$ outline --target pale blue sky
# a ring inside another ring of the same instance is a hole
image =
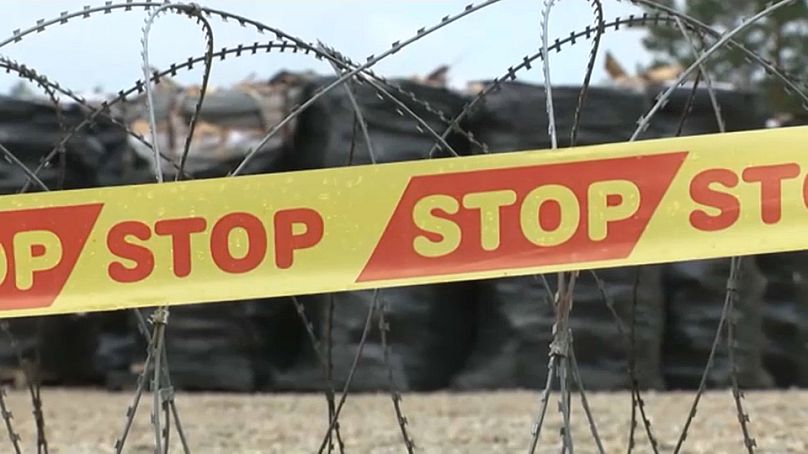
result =
[[[420,27],[437,23],[443,15],[459,12],[470,1],[384,0],[308,0],[294,1],[196,0],[201,4],[246,15],[312,42],[319,39],[358,61],[382,51],[395,41],[409,37]],[[470,16],[379,64],[375,69],[386,76],[406,76],[426,73],[443,63],[451,64],[450,81],[454,86],[463,86],[466,81],[501,76],[509,66],[519,63],[523,56],[534,53],[540,47],[540,0],[505,0]],[[66,86],[83,92],[101,84],[108,92],[129,87],[140,75],[140,46],[141,30],[146,14],[142,11],[124,12],[71,22],[1,49],[0,54],[19,60]],[[196,25],[184,18],[168,16],[157,20],[151,36],[151,64],[160,68],[202,53],[203,45]],[[306,56],[263,54],[215,64],[212,82],[217,85],[227,85],[252,74],[264,79],[281,69],[309,69],[329,74],[331,67]],[[84,4],[101,5],[104,1],[68,0],[5,0],[0,18],[0,35],[9,37],[14,29],[31,27],[37,19],[57,17],[61,11],[78,11]],[[644,32],[638,30],[606,33],[601,50],[610,50],[632,72],[638,64],[647,64],[650,59],[639,42]],[[587,0],[562,0],[551,17],[550,38],[568,35],[571,30],[580,30],[593,21]],[[553,84],[578,84],[583,76],[588,47],[587,42],[551,56]],[[264,40],[272,37],[214,19],[215,48]],[[627,1],[604,0],[606,19],[640,12]],[[178,76],[180,83],[195,83],[201,74],[195,70]],[[594,79],[595,84],[605,81],[602,51]],[[10,75],[0,74],[0,91],[5,91],[16,81]],[[522,79],[535,82],[542,80],[540,67],[535,67]]]

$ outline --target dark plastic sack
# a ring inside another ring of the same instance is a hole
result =
[[[287,301],[280,299],[267,300],[211,303],[176,307],[171,309],[165,340],[173,385],[179,389],[233,391],[247,392],[271,386],[278,369],[288,366],[302,344],[297,323],[296,315]]]
[[[469,119],[470,126],[475,136],[493,152],[499,152],[548,149],[552,146],[548,129],[549,123],[546,111],[546,94],[543,86],[517,82],[509,82],[502,85],[500,89],[486,96]],[[581,113],[581,120],[576,143],[582,145],[609,143],[627,140],[632,134],[636,120],[645,110],[645,98],[641,95],[627,91],[608,88],[593,87],[588,91],[587,100]],[[580,87],[553,87],[554,110],[556,114],[556,127],[559,148],[569,147],[570,139],[580,92]]]
[[[35,170],[43,158],[49,154],[64,136],[64,132],[59,127],[56,111],[52,105],[43,101],[31,101],[0,96],[0,142],[31,170]],[[67,144],[65,156],[64,188],[70,189],[92,187],[97,185],[96,175],[100,162],[106,151],[101,143],[90,133],[84,131]],[[0,158],[0,193],[16,193],[25,183],[28,177],[17,166]],[[62,174],[60,160],[57,156],[50,165],[42,169],[38,176],[50,189],[58,189]],[[83,119],[79,112],[64,111],[64,125],[69,128]],[[32,192],[41,190],[35,185],[31,185]]]
[[[671,388],[693,388],[698,386],[713,343],[725,300],[730,263],[729,258],[671,264],[665,267],[668,321],[666,331],[663,365],[666,380]],[[763,337],[761,317],[766,280],[752,259],[744,259],[742,266],[742,272],[738,282],[738,297],[733,315],[736,320],[735,344],[737,373],[739,382],[744,388],[763,388],[772,386],[772,378],[763,366]],[[714,366],[708,377],[708,386],[728,386],[730,382],[730,369],[725,337],[723,337],[715,357]]]
[[[354,111],[344,85],[329,92],[305,111],[301,117],[295,148],[289,167],[297,170],[346,166],[349,162],[354,165],[369,164],[371,160],[360,128],[354,124]],[[367,84],[353,86],[356,99],[367,123],[377,163],[425,159],[436,140],[411,117],[397,112],[398,108],[385,98],[380,99],[375,90]],[[407,81],[394,81],[423,101],[427,102],[450,119],[458,114],[463,105],[463,98],[451,91]],[[442,134],[448,125],[404,95],[392,93],[425,121],[438,135]],[[453,134],[448,137],[448,142],[458,154],[467,154],[467,146],[464,139]],[[302,99],[307,99],[319,88],[332,82],[334,78],[322,78],[308,88]],[[436,157],[447,156],[449,151],[443,149],[436,152]]]
[[[387,340],[393,377],[400,390],[427,391],[444,388],[462,364],[468,352],[472,334],[470,326],[473,321],[467,286],[459,284],[444,284],[431,286],[414,286],[378,290],[379,306],[386,305],[385,319],[390,328]],[[374,296],[374,291],[359,291],[302,297],[301,301],[307,308],[324,354],[327,354],[328,324],[328,299],[333,296],[334,312],[331,329],[333,366],[333,383],[339,390],[344,385],[354,359]],[[351,389],[357,391],[383,391],[389,387],[389,372],[379,331],[379,312],[376,311],[358,368],[352,381]],[[298,365],[279,381],[279,388],[306,391],[323,390],[326,384],[323,366],[308,346],[308,351],[301,359]]]
[[[765,302],[761,308],[765,341],[762,347],[765,367],[773,375],[777,387],[808,386],[808,253],[801,252],[770,254],[758,256],[756,260],[766,280],[764,298]]]
[[[759,97],[753,93],[724,89],[715,88],[714,92],[722,113],[727,132],[760,129],[765,126],[765,119],[763,113],[760,109]],[[682,114],[686,107],[692,92],[692,87],[680,87],[675,90],[667,103],[652,119],[648,130],[641,135],[643,139],[675,136],[681,122]],[[720,131],[708,91],[702,83],[693,99],[692,108],[684,124],[682,136],[716,133]],[[646,89],[647,103],[647,111],[655,104],[655,96],[665,91],[667,87],[651,86]]]
[[[597,274],[604,284],[606,296],[590,273],[584,272],[576,283],[570,320],[576,357],[586,389],[601,390],[618,390],[630,387],[629,362],[629,348],[632,311],[635,311],[634,340],[635,376],[640,387],[659,389],[664,387],[660,365],[663,320],[660,267],[602,269]],[[477,284],[477,331],[475,347],[463,371],[453,382],[453,387],[465,390],[507,388],[542,388],[545,384],[555,316],[549,295],[539,278],[531,276],[482,281]],[[547,275],[551,290],[555,290],[556,277]],[[609,309],[608,303],[612,304],[619,321]]]

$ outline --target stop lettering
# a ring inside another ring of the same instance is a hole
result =
[[[140,221],[133,220],[117,223],[108,232],[106,240],[108,252],[125,261],[115,260],[110,263],[107,270],[110,278],[119,283],[139,282],[150,276],[155,268],[155,255],[147,243],[155,236],[170,238],[171,245],[172,273],[179,278],[188,277],[193,271],[193,256],[190,239],[197,234],[207,236],[208,251],[213,262],[220,271],[232,274],[243,274],[256,269],[264,263],[269,249],[270,240],[267,234],[267,229],[262,220],[253,214],[241,212],[227,214],[211,222],[202,217],[194,217],[160,220],[150,226]],[[324,231],[324,223],[320,214],[311,209],[301,208],[277,211],[272,217],[274,265],[281,270],[293,266],[295,251],[313,247],[321,241]],[[233,250],[230,239],[233,232],[240,232],[247,236],[246,252],[239,254]]]
[[[417,176],[411,180],[358,280],[367,281],[465,273],[566,263],[580,263],[623,258],[631,253],[685,158],[687,152],[672,152],[645,156],[604,159]]]
[[[640,205],[640,192],[636,184],[625,179],[592,183],[587,189],[587,198],[579,198],[573,190],[566,186],[553,184],[536,187],[520,200],[515,190],[467,193],[459,200],[449,195],[435,195],[424,197],[416,202],[413,213],[413,219],[416,226],[427,234],[415,236],[413,247],[416,252],[425,257],[441,257],[452,253],[460,246],[462,238],[478,232],[480,248],[486,251],[495,251],[500,247],[503,222],[517,224],[522,237],[535,246],[544,247],[559,246],[569,241],[583,224],[590,241],[599,242],[605,240],[611,223],[627,219],[636,213]],[[465,225],[443,217],[439,213],[456,214],[462,209],[476,212],[478,219],[477,225]],[[514,219],[502,219],[503,208],[517,205],[517,209],[508,211]],[[581,213],[587,213],[582,219]]]
[[[780,164],[748,167],[739,174],[730,169],[722,168],[707,169],[699,173],[691,180],[689,190],[691,199],[697,204],[705,207],[695,209],[690,213],[689,220],[691,225],[698,230],[709,232],[723,230],[735,225],[744,210],[759,208],[761,223],[769,225],[776,224],[782,219],[783,189],[785,184],[798,178],[802,172],[798,163],[785,163]],[[732,190],[742,185],[751,185],[756,187],[757,197],[753,199],[745,199]],[[805,176],[801,188],[802,196],[805,206],[808,207],[808,176]]]

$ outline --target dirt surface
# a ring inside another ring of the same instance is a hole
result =
[[[176,399],[184,427],[194,453],[317,453],[326,426],[326,405],[321,395],[244,395],[179,393]],[[507,453],[527,451],[533,415],[538,407],[538,394],[530,392],[501,392],[497,393],[404,395],[403,405],[419,452],[438,453]],[[43,394],[50,453],[92,453],[113,452],[114,441],[123,428],[125,411],[131,400],[131,394],[88,390],[44,389]],[[748,393],[745,401],[751,416],[751,428],[758,445],[757,453],[808,453],[808,392],[782,392]],[[348,453],[405,453],[390,399],[385,395],[351,395],[345,403],[340,426]],[[731,393],[725,391],[708,393],[703,399],[681,453],[740,453],[744,450]],[[693,398],[691,393],[648,393],[645,397],[654,435],[659,439],[660,452],[672,452]],[[630,395],[626,393],[589,395],[590,401],[606,452],[626,452],[630,414]],[[27,392],[13,391],[6,400],[14,414],[15,429],[21,434],[23,452],[35,452],[35,433]],[[149,421],[152,395],[145,395],[123,452],[151,453],[154,433]],[[538,453],[559,453],[559,418],[555,399],[550,403]],[[579,403],[573,406],[575,453],[597,452]],[[641,422],[636,431],[637,447],[634,452],[652,452]],[[14,452],[5,437],[0,444],[0,452]],[[180,452],[176,434],[172,433],[172,452]]]

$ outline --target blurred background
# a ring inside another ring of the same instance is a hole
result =
[[[100,115],[66,142],[65,162],[42,169],[42,180],[53,189],[153,183],[145,99],[136,90],[124,99],[117,95],[142,77],[140,46],[145,15],[140,11],[110,13],[51,27],[3,48],[7,73],[0,78],[0,139],[20,160],[34,168],[62,137],[106,101],[110,115]],[[377,329],[371,330],[352,389],[365,392],[386,389],[391,375],[403,390],[535,388],[544,386],[554,313],[544,287],[533,277],[380,290],[390,327],[384,343]],[[443,29],[373,67],[399,89],[395,94],[437,131],[444,131],[447,119],[462,116],[461,127],[447,138],[461,154],[550,148],[541,62],[534,56],[541,46],[541,10],[531,0],[496,3]],[[698,385],[721,316],[729,268],[729,259],[610,270],[584,275],[577,286],[572,317],[578,357],[588,389],[624,390],[633,383],[652,389],[691,389]],[[350,292],[310,297],[182,307],[174,310],[166,339],[174,385],[179,389],[242,391],[313,391],[347,376],[375,293]],[[294,50],[265,47],[273,37],[232,21],[216,24],[211,82],[191,151],[187,170],[196,178],[226,176],[273,125],[335,77],[331,65]],[[592,86],[583,110],[578,145],[625,141],[631,136],[638,119],[693,60],[693,50],[669,14],[628,2],[608,1],[603,6],[606,25],[592,69]],[[794,253],[751,258],[745,262],[740,295],[731,318],[737,329],[737,370],[740,383],[749,389],[808,385],[808,307],[804,303],[808,254]],[[8,327],[21,346],[0,345],[0,371],[6,380],[20,382],[28,366],[47,384],[132,387],[142,367],[144,343],[130,311],[15,320]],[[211,0],[204,5],[261,20],[309,43],[320,40],[358,62],[466,5],[458,1],[430,2],[305,1],[284,3]],[[720,132],[707,87],[714,87],[728,131],[795,125],[805,116],[797,97],[784,91],[781,83],[730,47],[708,62],[709,78],[698,72],[678,88],[642,138]],[[334,89],[278,133],[246,171],[264,173],[370,163],[369,147],[356,137],[356,119],[346,91]],[[203,64],[182,66],[189,58],[205,55],[199,26],[180,15],[158,18],[149,39],[152,71],[164,71],[155,87],[159,140],[165,153],[178,157],[199,93]],[[566,147],[591,50],[593,13],[585,2],[569,2],[552,13],[550,60],[561,145]],[[367,121],[377,163],[426,158],[435,141],[365,83],[352,87]],[[806,3],[798,1],[754,26],[739,40],[801,85],[805,73]],[[710,1],[667,2],[723,32],[763,7],[765,2],[748,0],[728,4]],[[38,20],[83,8],[80,1],[36,3],[13,0],[0,22],[7,35]],[[728,386],[731,379],[728,350],[723,345],[708,379],[711,385]],[[11,194],[24,184],[25,175],[9,163],[0,162],[0,189]],[[329,344],[330,377],[324,377],[312,339]],[[715,38],[694,28],[689,38],[702,48]],[[632,341],[619,329],[631,325]]]

